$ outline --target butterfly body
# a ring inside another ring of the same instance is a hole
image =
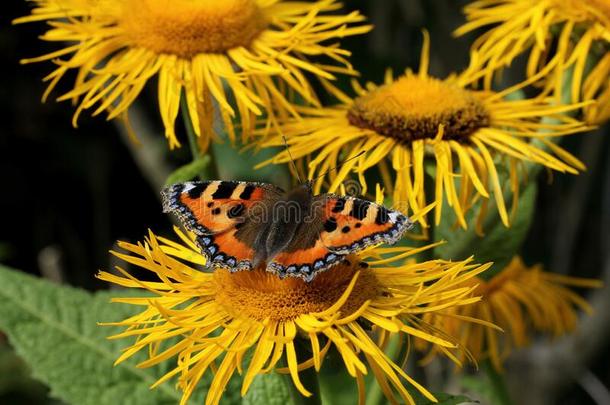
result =
[[[278,253],[287,248],[290,243],[301,233],[310,231],[305,227],[309,222],[307,218],[311,216],[312,196],[311,189],[306,186],[300,186],[282,195],[274,204],[270,205],[266,215],[270,220],[260,227],[260,231],[259,236],[255,242],[254,247],[255,254],[253,265],[255,267],[271,258],[275,257]]]
[[[310,184],[306,183],[286,192],[270,184],[261,183],[226,181],[184,182],[170,186],[162,191],[164,211],[176,213],[187,228],[196,234],[196,241],[210,266],[227,268],[232,271],[249,270],[266,264],[266,269],[282,277],[291,276],[311,281],[317,274],[344,260],[345,256],[380,243],[392,243],[398,240],[411,224],[407,217],[398,212],[365,200],[328,194],[313,195]]]

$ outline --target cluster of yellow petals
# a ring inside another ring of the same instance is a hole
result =
[[[444,314],[425,314],[424,319],[451,336],[457,336],[465,349],[477,362],[488,358],[497,370],[502,370],[504,362],[513,349],[526,346],[537,333],[558,337],[574,330],[578,322],[578,309],[590,313],[591,309],[587,301],[575,293],[571,288],[601,288],[601,282],[597,280],[571,277],[543,271],[540,265],[530,267],[525,265],[520,257],[514,257],[506,268],[489,280],[478,278],[469,280],[466,285],[476,285],[476,295],[481,295],[483,300],[470,306],[449,308]],[[496,330],[477,324],[461,321],[463,316],[484,320],[498,326],[503,330]],[[426,342],[419,341],[416,346],[423,350],[431,348]],[[431,359],[438,350],[432,347],[427,360]],[[459,354],[462,359],[466,351]]]
[[[334,0],[320,0],[312,2],[298,2],[278,0],[35,0],[31,15],[16,19],[14,23],[48,21],[49,29],[41,36],[42,40],[59,44],[59,49],[36,58],[24,59],[23,63],[57,61],[55,68],[44,80],[49,82],[44,100],[68,72],[77,72],[72,89],[59,97],[58,101],[71,100],[77,107],[73,120],[75,127],[79,116],[84,110],[93,110],[92,115],[108,112],[108,119],[123,118],[129,125],[127,113],[148,82],[156,77],[159,110],[170,149],[181,145],[176,133],[175,122],[180,111],[187,112],[198,140],[200,151],[206,152],[210,141],[220,138],[217,121],[224,123],[224,129],[231,140],[236,140],[235,122],[239,123],[241,135],[247,139],[255,124],[255,117],[265,115],[269,125],[275,121],[275,115],[296,115],[290,100],[295,93],[310,104],[319,105],[318,99],[307,76],[312,73],[330,89],[337,74],[356,75],[347,58],[351,54],[330,41],[367,32],[372,28],[361,24],[365,19],[360,13],[336,14],[341,5]]]
[[[189,234],[176,230],[180,243],[151,234],[143,244],[120,243],[123,253],[115,253],[121,260],[153,273],[156,281],[141,281],[118,266],[119,275],[102,271],[98,278],[125,287],[148,290],[151,296],[132,298],[118,298],[113,301],[142,306],[141,312],[125,320],[109,324],[127,328],[112,338],[137,338],[116,362],[121,362],[141,351],[148,353],[148,358],[138,366],[147,367],[175,358],[176,366],[157,381],[156,386],[176,376],[185,403],[204,374],[215,370],[205,404],[217,404],[230,378],[236,373],[243,375],[241,394],[246,394],[256,375],[274,371],[289,373],[296,388],[305,396],[312,395],[299,379],[299,372],[312,367],[319,371],[329,348],[333,345],[340,355],[347,371],[356,380],[361,404],[365,397],[363,376],[371,371],[388,399],[396,402],[398,395],[404,403],[415,404],[404,383],[413,384],[427,398],[434,400],[434,396],[410,377],[404,370],[383,352],[390,336],[396,334],[422,339],[448,352],[458,346],[450,336],[438,333],[421,318],[423,314],[476,302],[480,299],[472,295],[474,287],[465,285],[490,266],[472,264],[471,259],[459,262],[433,261],[418,263],[408,259],[426,248],[377,248],[360,257],[354,257],[320,275],[310,283],[294,278],[281,279],[261,270],[232,273],[221,269],[210,273],[198,269],[205,261]],[[311,349],[311,358],[303,358],[295,348],[297,339]],[[286,368],[279,365],[280,359],[285,359]],[[370,266],[361,263],[365,257]]]
[[[596,100],[583,108],[587,122],[594,124],[606,121],[610,116],[610,7],[605,0],[480,0],[467,5],[464,10],[468,21],[454,32],[459,35],[483,28],[487,29],[473,44],[472,70],[481,72],[484,77],[485,88],[491,88],[494,73],[509,66],[522,53],[528,53],[527,74],[530,78],[539,74],[544,93],[553,93],[558,103],[565,99],[566,87],[570,90],[572,102]]]

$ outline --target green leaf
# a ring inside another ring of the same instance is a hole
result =
[[[489,360],[484,360],[481,364],[481,368],[477,373],[469,375],[464,375],[460,380],[460,385],[465,389],[483,400],[487,403],[497,405],[508,405],[512,404],[504,379],[504,376],[495,369]]]
[[[270,373],[272,374],[258,375],[254,380],[242,402],[245,405],[258,405],[262,404],[269,405],[294,405],[290,392],[287,387],[285,379],[290,377],[277,374],[278,373]]]
[[[8,335],[11,344],[19,355],[31,366],[33,376],[48,385],[51,390],[51,395],[69,403],[82,405],[129,404],[176,404],[182,396],[168,383],[150,391],[149,387],[161,374],[161,369],[140,369],[135,367],[135,362],[125,362],[113,368],[113,363],[126,341],[110,341],[105,338],[120,329],[97,326],[97,321],[114,321],[126,318],[132,311],[129,305],[109,304],[111,293],[91,294],[82,290],[58,285],[0,266],[0,329]]]
[[[182,182],[189,181],[197,177],[204,179],[208,178],[207,174],[207,170],[211,160],[209,156],[205,155],[185,165],[180,167],[173,172],[169,175],[166,181],[166,185],[169,185]]]
[[[503,225],[497,212],[495,204],[490,203],[487,215],[483,224],[485,235],[482,237],[478,236],[474,229],[474,216],[479,209],[475,206],[468,216],[469,229],[465,230],[456,226],[456,217],[451,207],[443,206],[443,213],[440,225],[434,229],[434,241],[444,240],[448,243],[436,247],[434,251],[435,257],[450,260],[462,260],[474,254],[477,263],[494,262],[493,268],[483,274],[484,277],[492,275],[502,270],[519,251],[525,239],[534,215],[537,191],[537,186],[533,178],[521,191],[516,214],[512,219],[510,229]]]

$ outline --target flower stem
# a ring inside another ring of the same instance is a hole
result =
[[[198,138],[195,132],[189,112],[187,100],[184,91],[180,98],[180,108],[188,140],[192,158],[192,162],[199,162],[203,157],[198,142]],[[217,178],[216,165],[215,167],[216,162],[214,158],[212,147],[206,153],[205,157],[207,157],[205,165],[202,165],[202,170],[198,175],[200,179],[213,179]]]
[[[184,92],[182,92],[180,99],[180,107],[181,113],[186,131],[193,162],[201,157],[197,141],[197,136],[195,132],[189,112],[187,100]]]
[[[513,405],[507,388],[505,382],[503,375],[498,372],[493,365],[490,360],[486,360],[481,363],[481,367],[487,375],[489,382],[497,400],[498,405]]]

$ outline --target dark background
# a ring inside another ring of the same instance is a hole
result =
[[[45,27],[41,23],[12,26],[11,19],[29,13],[26,1],[12,0],[5,3],[0,30],[0,53],[3,83],[0,89],[0,168],[3,192],[0,201],[0,262],[52,280],[92,290],[106,288],[93,277],[98,270],[113,266],[109,251],[117,240],[139,241],[150,228],[161,234],[170,232],[171,222],[161,211],[158,191],[167,174],[175,167],[188,161],[187,150],[167,152],[158,117],[152,85],[134,109],[132,118],[147,130],[140,148],[131,145],[118,124],[83,113],[77,129],[71,126],[72,107],[67,103],[57,103],[52,100],[71,85],[69,79],[62,81],[47,103],[41,104],[40,99],[46,86],[41,79],[52,70],[49,62],[20,66],[20,59],[45,53],[56,48],[37,40]],[[577,177],[566,175],[541,175],[536,217],[523,250],[527,264],[543,263],[547,269],[564,274],[610,279],[610,158],[609,126],[592,133],[569,138],[563,145],[587,164],[589,171]],[[345,47],[353,51],[352,63],[367,80],[380,81],[387,66],[398,72],[409,66],[417,68],[422,39],[421,28],[427,28],[432,36],[431,73],[441,77],[467,66],[470,37],[454,39],[450,33],[464,20],[459,8],[466,2],[445,0],[348,0],[345,8],[361,10],[377,26],[371,34],[342,41]],[[516,356],[509,364],[508,378],[517,404],[608,404],[610,346],[606,343],[610,330],[608,293],[602,290],[591,297],[597,310],[596,317],[587,318],[579,335],[548,344],[540,343]],[[45,388],[27,378],[27,369],[11,352],[7,342],[0,333],[0,403],[45,403]]]

